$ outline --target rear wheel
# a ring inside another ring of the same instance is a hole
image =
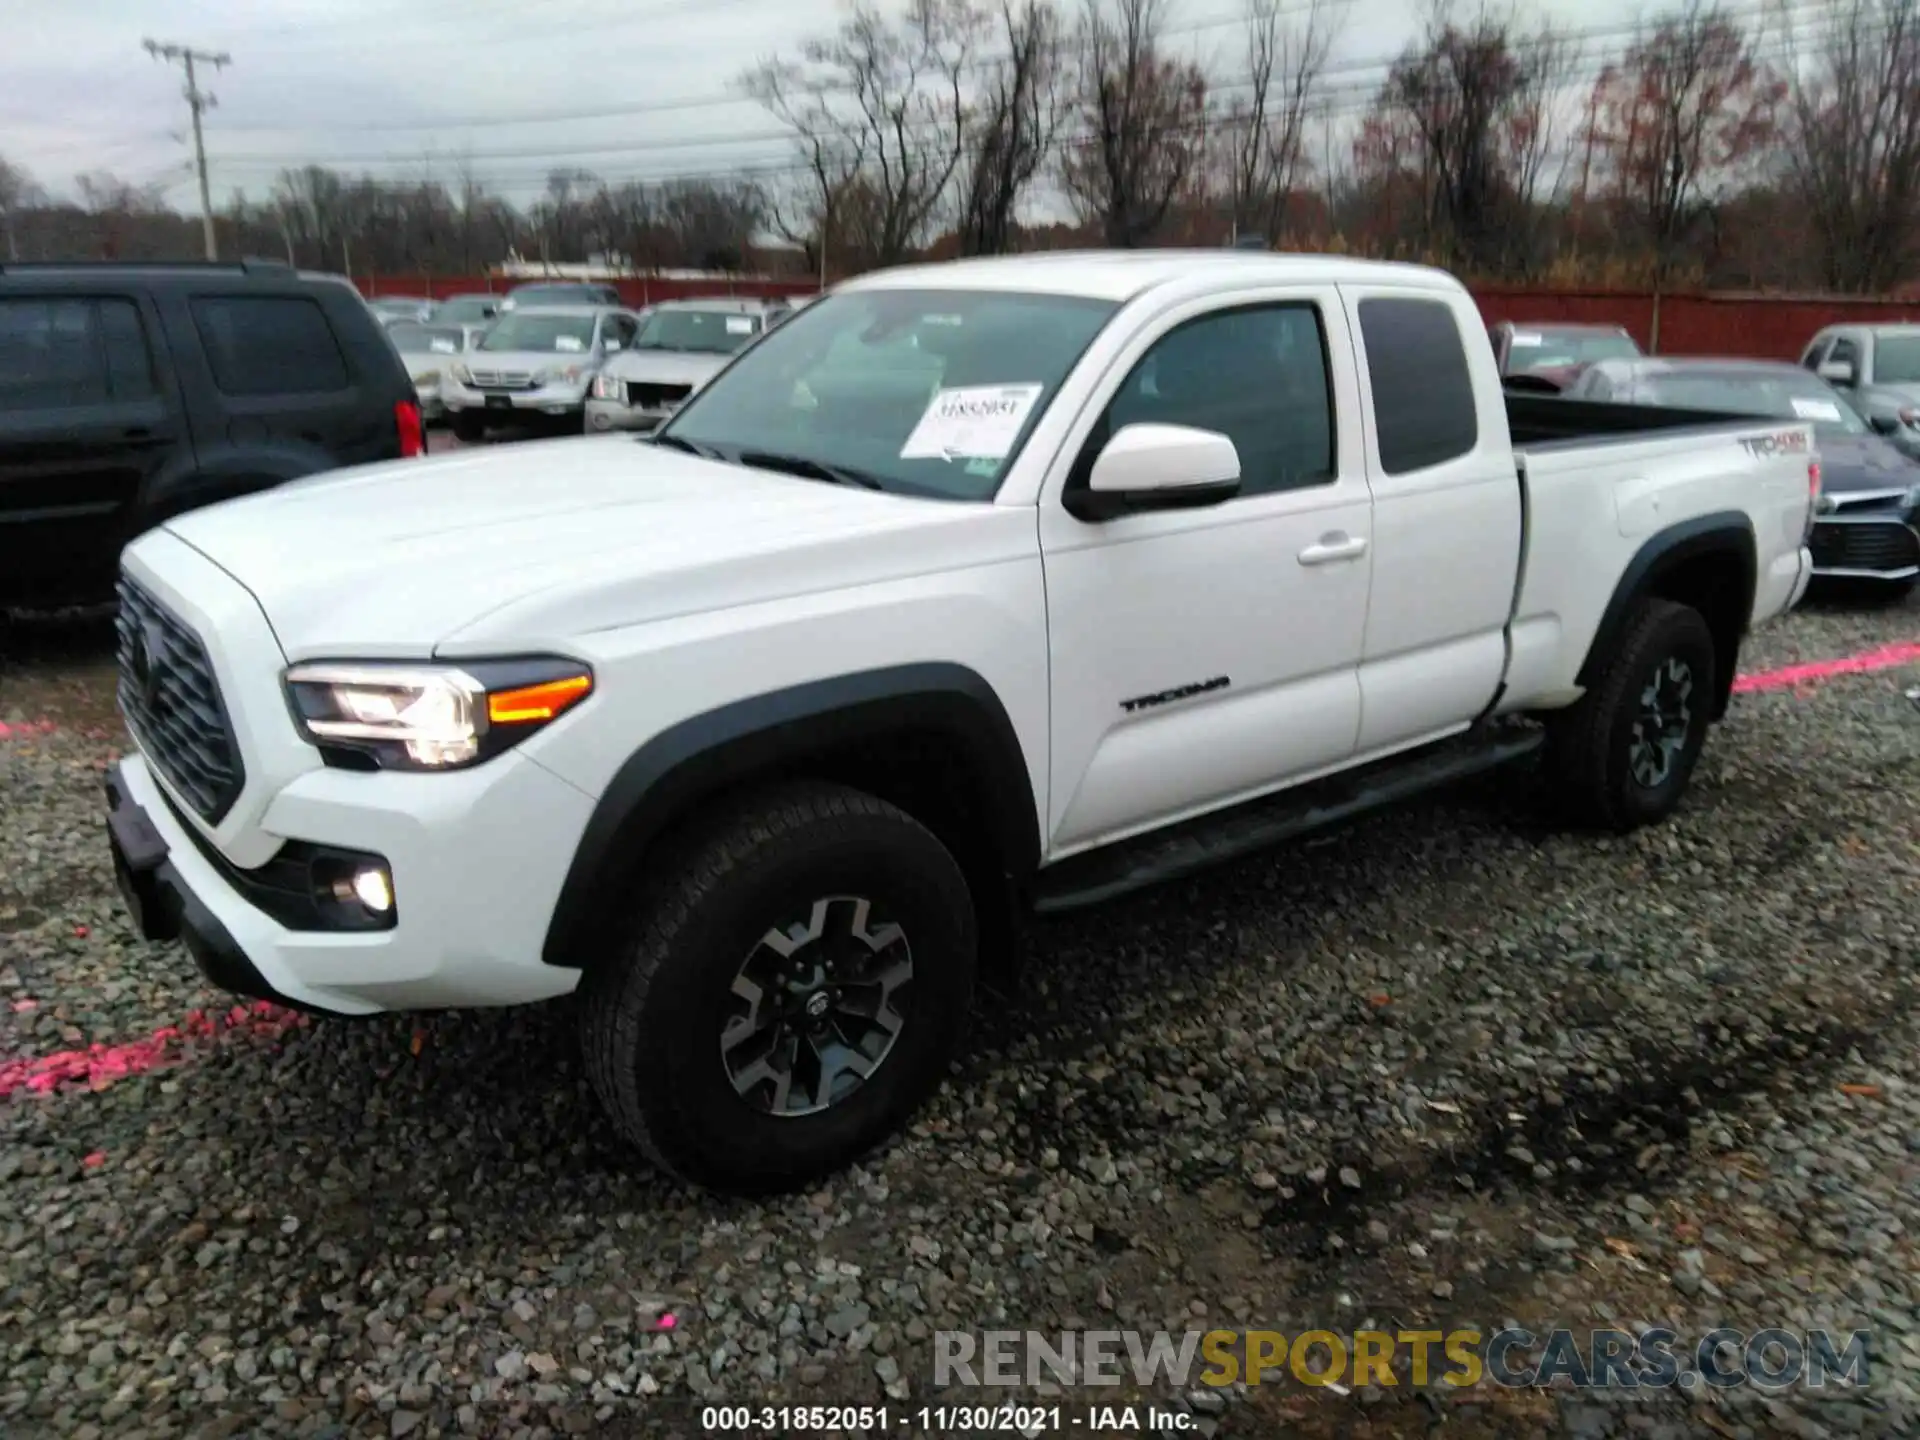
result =
[[[1635,611],[1584,697],[1550,724],[1550,761],[1561,797],[1578,820],[1621,832],[1665,818],[1679,804],[1705,741],[1718,679],[1713,638],[1703,617],[1692,608],[1665,600],[1648,600]]]
[[[793,1188],[840,1168],[895,1130],[939,1082],[963,1032],[976,966],[975,926],[968,887],[954,859],[935,837],[907,814],[869,795],[839,786],[806,782],[765,791],[717,815],[676,844],[677,864],[638,896],[617,952],[591,968],[583,993],[582,1043],[592,1084],[619,1131],[659,1165],[692,1182],[745,1194]]]

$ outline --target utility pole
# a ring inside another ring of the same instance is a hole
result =
[[[205,255],[209,261],[217,259],[217,248],[202,123],[203,112],[216,106],[216,96],[197,88],[196,62],[210,64],[217,70],[232,62],[228,53],[199,51],[176,43],[160,43],[147,38],[142,45],[153,58],[183,63],[186,80],[185,94],[191,113],[195,158],[202,209]]]

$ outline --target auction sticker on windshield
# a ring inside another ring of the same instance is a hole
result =
[[[1003,458],[1010,452],[1027,417],[1045,387],[1041,383],[939,389],[900,451],[900,458]]]
[[[1793,410],[1798,418],[1811,420],[1837,422],[1842,418],[1840,407],[1837,403],[1823,400],[1794,397],[1791,402]]]
[[[726,334],[749,335],[753,333],[753,322],[751,317],[742,316],[726,317],[725,324]]]

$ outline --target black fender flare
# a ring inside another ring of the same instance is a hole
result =
[[[541,960],[562,968],[579,968],[579,951],[598,921],[603,882],[622,856],[635,856],[703,799],[806,756],[906,732],[935,732],[955,746],[958,758],[980,782],[979,798],[1007,877],[1022,878],[1037,869],[1040,852],[1039,817],[1024,752],[1005,706],[990,684],[974,670],[956,663],[934,662],[882,668],[815,681],[742,699],[678,722],[642,743],[619,767],[597,802],[579,841],[548,927]]]
[[[1748,624],[1757,583],[1757,543],[1751,518],[1742,511],[1721,511],[1699,516],[1662,529],[1644,541],[1623,572],[1606,607],[1575,682],[1589,688],[1600,665],[1612,649],[1635,606],[1658,591],[1663,577],[1686,563],[1707,556],[1729,555],[1739,565],[1742,591],[1736,596],[1738,623],[1731,638],[1735,647]],[[1717,679],[1721,697],[1716,707],[1716,719],[1723,710],[1734,676],[1730,673]]]

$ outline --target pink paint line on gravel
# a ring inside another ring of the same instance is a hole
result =
[[[177,1025],[160,1027],[143,1040],[117,1045],[96,1044],[83,1049],[66,1050],[37,1058],[0,1062],[0,1099],[19,1091],[38,1095],[73,1089],[102,1090],[122,1079],[164,1067],[181,1058],[190,1042],[242,1031],[262,1039],[274,1040],[307,1023],[307,1016],[267,1002],[236,1005],[220,1015],[194,1010]]]
[[[1905,642],[1835,660],[1812,662],[1738,677],[1731,689],[1736,694],[1802,686],[1844,675],[1868,672],[1920,662],[1920,642]]]
[[[19,722],[10,722],[0,721],[0,739],[49,734],[54,733],[58,727],[52,721],[43,719]]]

